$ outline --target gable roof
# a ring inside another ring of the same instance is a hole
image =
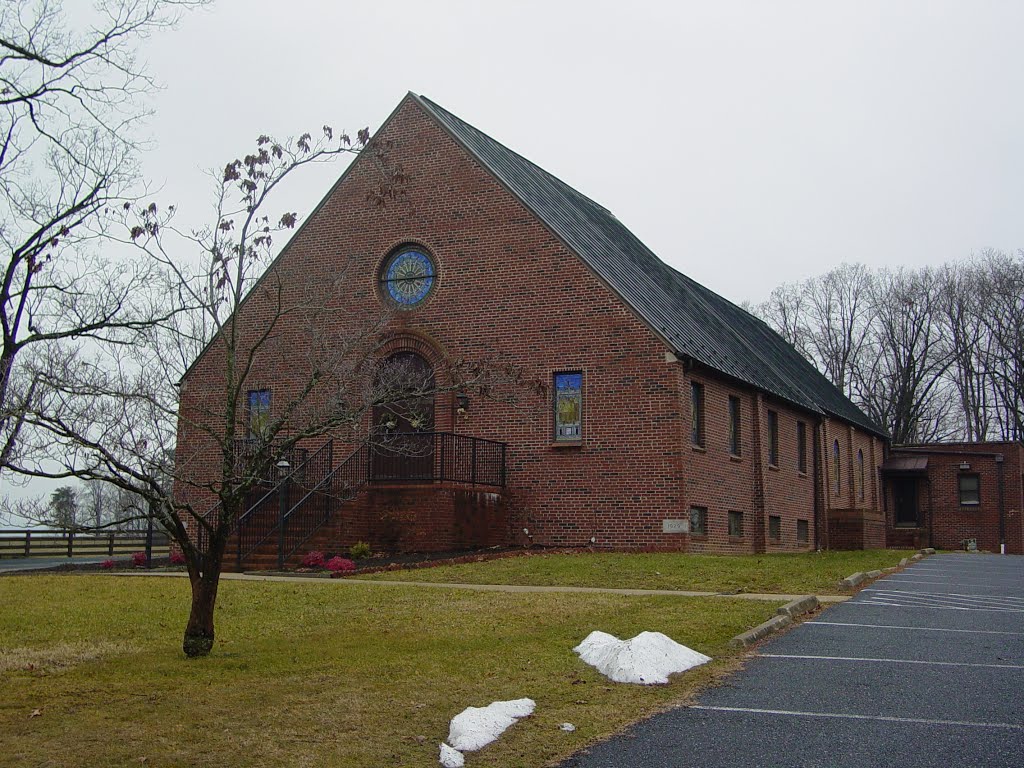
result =
[[[680,355],[806,409],[834,416],[881,436],[886,433],[789,344],[761,320],[665,264],[608,210],[425,97],[410,94],[432,118],[510,191],[622,298],[626,304]]]

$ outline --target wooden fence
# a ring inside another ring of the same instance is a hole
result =
[[[66,531],[28,530],[0,530],[0,558],[93,556],[126,557],[136,552],[147,551],[147,532],[78,533]],[[152,557],[169,556],[169,539],[164,533],[154,532],[152,536]]]

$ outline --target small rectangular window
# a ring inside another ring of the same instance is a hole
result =
[[[582,437],[582,372],[560,372],[554,375],[554,385],[555,397],[554,401],[555,441],[579,442]]]
[[[978,506],[980,503],[980,477],[976,474],[960,474],[958,477],[959,497],[960,505],[965,506]]]
[[[803,474],[807,474],[807,443],[806,424],[801,421],[797,421],[797,444],[798,466],[798,471]]]
[[[729,449],[731,454],[735,456],[741,456],[740,404],[739,397],[730,396],[728,401],[729,415],[728,431],[729,439]]]
[[[729,511],[728,516],[729,536],[734,537],[743,537],[743,513],[738,511]]]
[[[770,539],[775,540],[781,539],[781,517],[776,515],[770,515],[769,518],[768,534]]]
[[[768,463],[772,466],[778,466],[779,462],[779,444],[778,421],[778,416],[777,412],[769,410],[767,413],[768,427]]]
[[[704,422],[704,385],[697,382],[691,382],[691,443],[696,446],[704,447],[705,443]]]
[[[690,531],[691,535],[697,535],[702,536],[707,534],[707,508],[692,506],[690,509]]]
[[[270,419],[271,391],[267,389],[251,390],[247,392],[248,430],[250,438],[265,438],[268,434]]]
[[[796,529],[797,541],[805,543],[809,541],[809,525],[807,520],[801,519],[797,520]]]

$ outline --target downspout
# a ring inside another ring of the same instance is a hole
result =
[[[822,473],[820,458],[821,423],[820,421],[814,425],[812,460],[814,484],[813,507],[815,523],[814,530],[814,547],[815,551],[821,550],[821,529],[824,505],[822,500],[824,479]]]
[[[1002,453],[995,456],[998,472],[998,493],[999,515],[999,527],[1000,555],[1006,555],[1005,532],[1005,514],[1004,491],[1004,457]]]

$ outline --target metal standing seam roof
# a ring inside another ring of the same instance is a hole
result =
[[[886,433],[766,323],[664,263],[608,210],[425,97],[412,94],[419,104],[452,136],[613,289],[656,332],[680,355],[813,412],[832,415],[883,437]]]

